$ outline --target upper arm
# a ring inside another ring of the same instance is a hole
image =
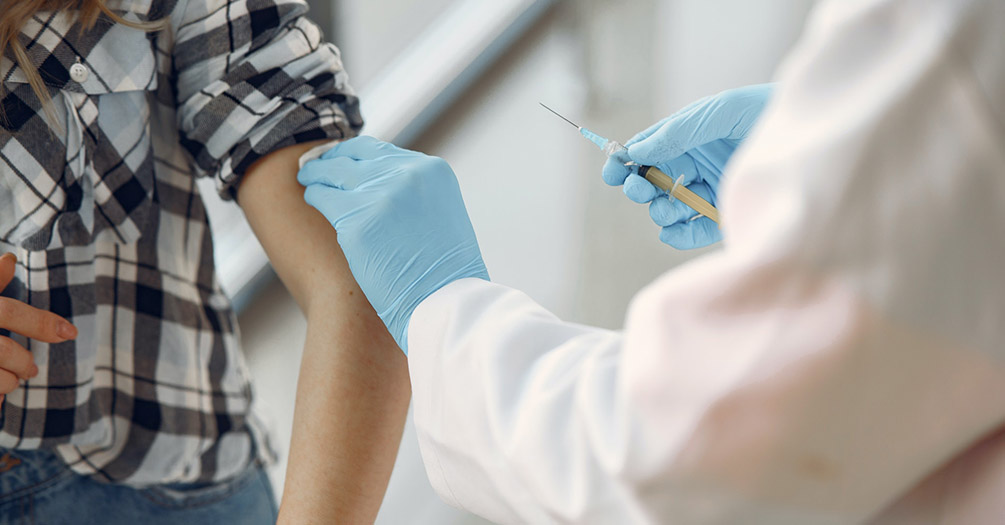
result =
[[[319,29],[304,16],[308,8],[303,0],[196,0],[181,2],[172,14],[171,77],[175,92],[180,140],[191,156],[196,176],[213,176],[223,198],[238,196],[246,216],[276,270],[305,312],[310,299],[329,285],[355,286],[330,225],[301,199],[303,190],[296,181],[298,155],[315,143],[355,135],[362,125],[357,100],[350,87],[337,48],[323,40]]]
[[[354,280],[337,241],[337,233],[322,215],[303,200],[303,187],[296,181],[297,161],[301,154],[318,143],[310,142],[281,149],[265,157],[251,167],[239,186],[237,197],[250,225],[265,249],[275,270],[304,312],[309,312],[313,301],[323,301],[328,308],[365,301]]]

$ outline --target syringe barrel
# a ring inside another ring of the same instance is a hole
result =
[[[718,211],[713,205],[683,185],[675,185],[674,179],[655,167],[651,166],[641,166],[638,173],[651,183],[669,193],[671,193],[671,197],[679,200],[696,211],[712,220],[718,224],[719,222]]]

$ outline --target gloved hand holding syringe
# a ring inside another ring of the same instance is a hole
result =
[[[718,224],[719,220],[717,209],[707,201],[686,187],[682,183],[684,176],[680,176],[675,180],[670,176],[653,166],[644,166],[628,161],[625,166],[638,166],[638,174],[657,187],[667,192],[670,199],[677,199],[699,213],[692,220],[705,216]],[[539,104],[578,129],[583,136],[595,144],[609,157],[627,158],[627,148],[617,141],[607,139],[583,127],[576,124],[542,103]]]

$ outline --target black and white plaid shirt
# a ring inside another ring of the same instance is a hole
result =
[[[235,475],[267,448],[261,426],[251,412],[251,390],[238,343],[236,320],[215,276],[212,239],[195,177],[214,177],[223,195],[232,195],[243,171],[260,156],[296,142],[352,136],[363,125],[336,48],[322,41],[318,29],[303,17],[306,7],[302,0],[111,0],[108,6],[134,20],[168,20],[168,28],[151,34],[101,20],[95,29],[80,33],[71,14],[39,13],[20,35],[52,95],[58,122],[51,127],[22,70],[5,54],[0,65],[3,86],[0,125],[0,252],[14,252],[19,260],[16,278],[3,294],[66,317],[80,329],[76,341],[49,345],[7,333],[31,351],[41,373],[5,397],[0,418],[0,448],[52,448],[77,472],[104,481],[133,484],[219,480]]]

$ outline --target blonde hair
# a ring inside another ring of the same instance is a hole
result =
[[[45,113],[51,123],[56,124],[55,112],[52,107],[52,101],[39,73],[32,63],[25,47],[19,37],[21,29],[37,12],[67,10],[76,12],[81,31],[91,30],[102,14],[113,22],[146,31],[154,31],[163,28],[165,21],[145,22],[137,22],[126,20],[108,8],[102,0],[0,0],[3,11],[0,21],[0,53],[4,53],[9,47],[17,63],[23,71],[29,84],[41,103]],[[4,93],[7,87],[0,85],[0,98]],[[0,118],[3,118],[1,106]]]

